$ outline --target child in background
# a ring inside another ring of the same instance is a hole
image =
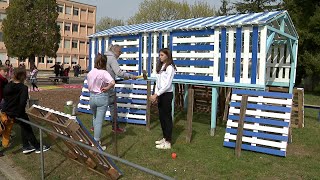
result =
[[[36,86],[37,82],[37,78],[38,70],[36,66],[35,64],[31,69],[30,74],[30,81],[33,87],[33,91],[35,91],[35,87],[38,92],[39,90],[39,89],[37,85]]]

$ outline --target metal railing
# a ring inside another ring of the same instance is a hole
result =
[[[137,169],[141,171],[155,176],[164,179],[169,180],[173,180],[173,178],[153,170],[144,167],[131,162],[113,155],[107,153],[99,150],[90,146],[74,140],[44,127],[30,121],[20,118],[15,118],[15,119],[23,122],[35,127],[39,129],[40,139],[40,149],[41,153],[40,153],[41,173],[41,179],[44,180],[44,164],[43,145],[43,141],[42,131],[44,131],[54,135],[65,140],[80,146],[84,148],[95,152],[103,156],[108,157],[114,160]]]

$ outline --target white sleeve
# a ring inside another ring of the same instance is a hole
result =
[[[168,66],[166,69],[167,74],[168,72],[168,79],[164,82],[166,83],[162,85],[164,86],[161,86],[161,89],[160,89],[155,93],[159,96],[164,93],[169,89],[172,84],[173,79],[174,75],[174,70],[173,66],[169,65],[171,66]]]

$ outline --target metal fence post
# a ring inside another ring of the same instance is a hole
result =
[[[42,130],[43,129],[39,128],[40,138],[40,150],[41,154],[40,155],[41,169],[41,179],[44,180],[44,162],[43,147],[43,143]]]

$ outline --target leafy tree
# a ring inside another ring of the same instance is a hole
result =
[[[281,2],[278,0],[243,0],[235,3],[234,4],[237,12],[242,13],[261,12],[265,11],[269,11],[276,10],[281,8]]]
[[[234,7],[229,5],[230,4],[230,0],[221,0],[221,4],[222,4],[218,11],[217,10],[217,15],[222,16],[228,15],[231,14],[231,10],[232,11]]]
[[[56,22],[58,15],[57,9],[57,5],[55,0],[11,0],[8,8],[6,9],[7,17],[3,22],[4,43],[5,43],[7,50],[8,56],[12,57],[16,57],[20,60],[23,60],[29,58],[30,65],[34,65],[34,60],[36,56],[43,56],[56,57],[56,53],[59,47],[59,44],[61,37],[59,28]]]
[[[121,26],[125,24],[123,20],[115,19],[108,17],[104,17],[100,19],[99,22],[96,27],[97,31],[101,31],[117,26]]]
[[[288,10],[288,11],[297,30],[299,35],[299,42],[298,63],[297,72],[296,85],[300,83],[302,78],[307,77],[311,77],[313,83],[319,82],[320,76],[320,51],[319,53],[320,45],[320,4],[318,0],[310,0],[306,1],[296,0],[284,0],[283,7],[284,9]]]
[[[208,3],[202,2],[196,2],[195,4],[191,5],[186,2],[176,2],[172,0],[144,0],[140,5],[137,13],[128,20],[128,24],[133,24],[153,22],[166,21],[171,20],[184,19],[196,17],[206,17],[215,15],[215,11]]]

